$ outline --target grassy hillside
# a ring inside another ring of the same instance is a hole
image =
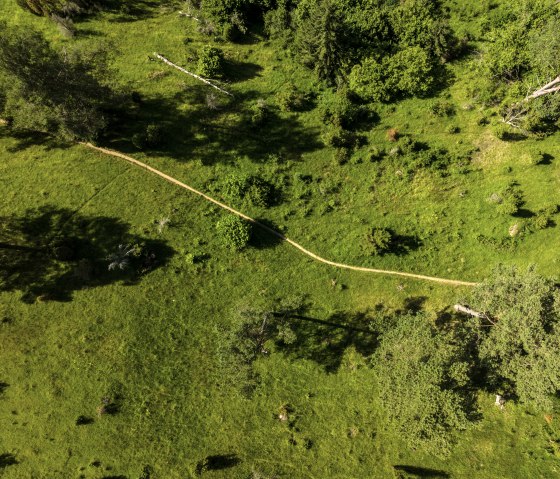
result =
[[[251,248],[235,254],[223,247],[214,226],[223,213],[210,204],[125,163],[80,146],[10,137],[0,126],[0,216],[30,222],[40,214],[63,219],[54,225],[34,226],[31,235],[82,234],[94,244],[117,244],[130,234],[152,244],[159,264],[135,282],[117,272],[84,287],[75,272],[57,264],[25,264],[23,272],[0,297],[0,478],[197,478],[197,466],[209,458],[208,478],[391,478],[407,472],[419,477],[492,478],[557,478],[560,432],[557,422],[509,402],[503,412],[493,405],[493,390],[480,396],[481,421],[463,435],[450,457],[442,458],[409,449],[394,432],[384,429],[373,376],[366,359],[376,346],[365,320],[386,310],[423,308],[439,318],[467,291],[432,284],[337,270],[318,263],[258,232]],[[482,280],[498,262],[537,266],[541,274],[557,275],[559,227],[541,229],[512,243],[507,230],[515,223],[524,224],[539,209],[560,201],[560,145],[556,134],[543,140],[501,141],[480,118],[493,119],[494,112],[477,107],[469,87],[474,75],[472,56],[450,65],[455,81],[435,98],[405,100],[393,105],[375,106],[377,115],[360,128],[368,142],[341,166],[321,141],[322,118],[317,107],[298,113],[281,112],[275,96],[291,81],[304,91],[318,90],[310,73],[291,62],[282,48],[256,35],[243,44],[221,43],[228,62],[227,87],[235,95],[213,111],[205,105],[206,86],[148,57],[156,52],[193,69],[195,51],[210,40],[196,32],[196,23],[166,5],[146,4],[145,13],[135,18],[101,14],[79,23],[76,40],[63,39],[53,23],[21,11],[13,0],[0,4],[0,19],[40,28],[55,42],[92,46],[109,41],[114,52],[112,67],[121,84],[138,92],[144,100],[132,121],[106,143],[220,198],[222,179],[232,173],[260,174],[282,187],[282,201],[268,209],[236,204],[251,216],[267,220],[316,253],[336,261],[474,281]],[[302,295],[310,308],[297,327],[301,340],[293,348],[275,349],[255,364],[262,381],[249,399],[230,378],[222,348],[237,311],[264,299]],[[385,134],[390,127],[434,149],[444,147],[456,156],[469,157],[464,174],[450,169],[445,175],[427,169],[409,176],[397,160],[370,161],[372,148],[393,149]],[[363,236],[374,226],[392,228],[404,246],[402,253],[370,257],[363,250]],[[500,216],[489,197],[515,180],[526,198],[521,216]],[[163,125],[167,139],[159,151],[139,151],[129,140],[149,122]],[[259,98],[269,104],[270,121],[254,128],[246,121]],[[437,100],[452,103],[455,113],[447,118],[431,115],[430,108]],[[34,297],[23,293],[21,284],[29,275],[36,284]],[[159,233],[155,221],[168,216],[170,226]],[[547,161],[535,166],[533,159],[537,152],[546,152]],[[54,285],[64,298],[49,298]],[[286,410],[288,421],[278,418]]]

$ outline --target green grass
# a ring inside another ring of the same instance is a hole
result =
[[[49,205],[74,211],[69,230],[80,217],[113,218],[129,226],[130,233],[167,244],[175,251],[168,263],[131,285],[116,278],[101,286],[71,290],[71,302],[40,301],[25,303],[19,290],[0,294],[0,383],[7,384],[0,393],[0,454],[12,453],[19,464],[0,466],[1,478],[140,477],[143,466],[151,465],[155,479],[195,477],[196,464],[208,456],[233,454],[239,461],[234,467],[205,473],[204,477],[247,478],[254,469],[271,476],[298,478],[392,478],[394,464],[446,471],[452,478],[552,478],[560,475],[552,441],[560,440],[556,417],[549,426],[542,416],[509,402],[503,412],[494,407],[490,392],[479,397],[483,420],[463,435],[450,457],[443,459],[410,450],[394,432],[385,430],[370,368],[347,369],[342,350],[352,345],[360,350],[360,337],[329,326],[305,325],[307,350],[275,351],[255,364],[263,380],[252,399],[245,398],[225,374],[219,357],[225,331],[231,326],[235,311],[264,297],[305,296],[310,305],[308,316],[326,321],[343,312],[351,324],[354,313],[372,310],[380,304],[397,309],[416,301],[435,316],[465,294],[466,290],[334,269],[310,260],[285,244],[266,242],[235,255],[223,247],[214,228],[222,213],[213,206],[141,170],[78,146],[64,148],[53,144],[22,144],[3,135],[0,139],[0,216],[24,216],[27,210]],[[364,130],[370,144],[390,148],[384,132],[392,126],[420,141],[457,151],[478,146],[468,174],[440,178],[426,171],[409,182],[400,179],[387,165],[354,160],[342,166],[333,163],[331,150],[320,146],[321,121],[317,110],[300,113],[277,112],[269,125],[256,129],[245,124],[249,104],[262,97],[273,107],[275,94],[288,80],[310,90],[314,83],[309,73],[291,64],[273,43],[222,44],[240,80],[228,85],[236,97],[215,113],[203,107],[205,87],[147,57],[156,51],[190,67],[187,57],[208,40],[197,35],[191,21],[158,7],[149,18],[121,23],[114,16],[97,17],[79,24],[78,45],[112,41],[117,49],[113,66],[120,83],[142,93],[146,103],[124,129],[129,135],[149,122],[163,123],[169,134],[162,152],[137,152],[124,135],[110,144],[198,188],[212,192],[222,176],[236,172],[286,175],[285,202],[266,210],[246,207],[247,214],[271,220],[297,242],[332,260],[475,281],[484,278],[496,263],[537,264],[542,274],[557,275],[559,229],[554,227],[529,235],[513,251],[498,251],[477,241],[478,234],[502,239],[515,219],[498,215],[487,199],[513,179],[520,183],[530,212],[559,201],[560,149],[556,136],[541,141],[501,142],[477,121],[489,112],[461,108],[473,101],[466,92],[473,75],[468,60],[452,65],[457,81],[442,94],[457,107],[456,117],[433,118],[425,110],[435,99],[402,101],[393,107],[379,107],[380,121]],[[390,227],[400,234],[420,237],[423,245],[408,254],[366,257],[361,249],[362,238],[371,226]],[[0,19],[40,27],[57,42],[65,43],[51,23],[21,12],[11,0],[0,5]],[[119,398],[120,412],[98,417],[96,410],[103,397]],[[529,153],[544,150],[555,158],[549,165],[529,166]],[[295,174],[312,176],[309,199],[301,201]],[[172,225],[159,235],[153,221],[169,216]],[[286,404],[292,409],[288,423],[278,421],[279,409]],[[189,265],[188,253],[209,256],[199,264]],[[272,152],[287,160],[276,168],[267,157]],[[92,424],[76,426],[77,417],[92,417]],[[451,123],[460,126],[459,134],[444,133]],[[333,211],[324,212],[324,202],[333,200]],[[345,287],[333,289],[331,279]]]

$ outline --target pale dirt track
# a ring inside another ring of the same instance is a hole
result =
[[[434,282],[455,286],[476,286],[478,283],[429,276],[411,273],[356,266],[335,262],[321,257],[310,251],[281,233],[229,206],[182,182],[150,166],[120,152],[96,146],[90,143],[81,143],[86,147],[108,155],[122,159],[135,165],[147,170],[176,185],[198,195],[208,201],[234,214],[259,227],[286,242],[306,255],[322,263],[342,269],[386,275],[397,276],[419,280]]]

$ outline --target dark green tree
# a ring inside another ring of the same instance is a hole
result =
[[[307,1],[300,2],[295,12],[295,46],[298,58],[308,67],[314,70],[320,79],[334,82],[343,65],[343,36],[344,26],[342,13],[333,0]]]

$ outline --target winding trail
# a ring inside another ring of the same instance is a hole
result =
[[[435,277],[398,271],[386,270],[355,266],[347,264],[334,262],[317,255],[281,233],[233,208],[178,180],[142,162],[120,152],[96,146],[90,143],[80,143],[84,146],[93,150],[122,159],[142,168],[180,187],[198,195],[204,199],[234,214],[259,227],[286,242],[306,255],[319,262],[342,269],[386,275],[397,276],[419,280],[434,282],[454,286],[476,286],[478,283]]]

